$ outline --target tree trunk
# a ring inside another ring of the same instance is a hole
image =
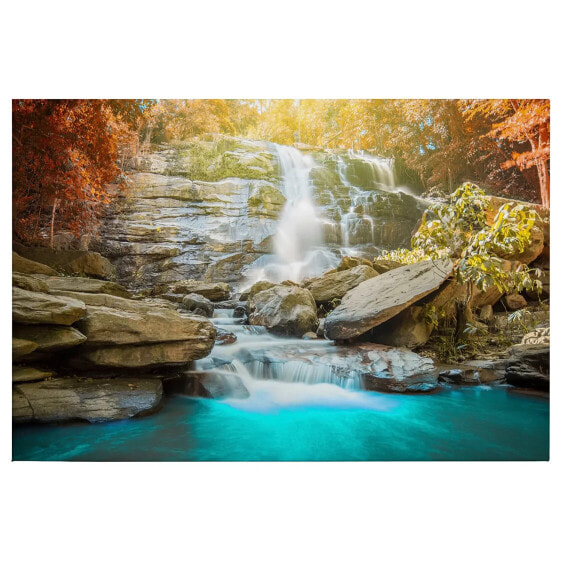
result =
[[[546,159],[542,156],[538,162],[538,172],[540,180],[540,192],[542,205],[548,208],[550,207],[550,179]],[[546,123],[541,123],[539,129],[539,147],[541,148],[548,144],[549,144],[549,135]]]
[[[473,290],[473,285],[471,281],[469,281],[467,289],[467,297],[465,301],[456,301],[456,326],[454,336],[455,342],[464,341],[468,338],[468,334],[465,332],[468,325],[468,323],[473,323],[473,317],[471,305]]]
[[[51,230],[50,243],[50,247],[53,248],[54,236],[54,225],[56,209],[59,201],[56,197],[55,199],[53,205],[51,221]]]

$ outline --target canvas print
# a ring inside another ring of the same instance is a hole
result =
[[[12,431],[14,460],[67,461],[368,461],[549,460],[549,346],[550,102],[541,99],[18,99],[12,101],[13,140],[12,243]]]

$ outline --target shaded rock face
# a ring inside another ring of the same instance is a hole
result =
[[[37,346],[36,348],[38,352],[52,352],[70,348],[80,344],[86,341],[86,336],[73,327],[49,325],[21,325],[15,324],[13,330],[14,336],[22,339],[26,339],[34,342]]]
[[[185,372],[164,381],[165,390],[169,393],[182,394],[197,397],[220,399],[234,398],[235,399],[244,399],[249,397],[249,392],[239,376],[232,373],[204,372]]]
[[[71,275],[81,275],[105,279],[111,277],[114,273],[114,268],[108,259],[95,252],[80,250],[57,250],[45,247],[30,247],[19,244],[14,244],[15,249],[21,256],[47,266],[51,268],[51,272],[44,271],[43,274],[57,274],[52,269],[59,272]]]
[[[14,422],[59,422],[77,420],[83,420],[91,422],[101,422],[119,420],[150,413],[156,410],[162,398],[162,385],[160,380],[138,379],[132,378],[87,380],[70,378],[22,384],[14,386],[12,397],[12,413]]]
[[[549,344],[520,344],[512,346],[509,350],[509,355],[506,365],[506,381],[515,386],[531,388],[548,391],[549,389],[549,373],[550,367],[549,348]]]
[[[433,330],[433,326],[425,320],[425,310],[423,306],[412,305],[382,324],[374,328],[365,334],[368,340],[378,343],[392,346],[413,348],[424,345],[428,340]]]
[[[377,276],[378,274],[373,268],[366,265],[359,265],[359,266],[345,270],[325,274],[321,277],[314,279],[303,284],[303,286],[311,292],[314,299],[317,303],[327,303],[334,299],[340,299],[350,290],[356,287],[364,281]]]
[[[12,366],[12,382],[15,383],[30,382],[43,380],[54,376],[54,372],[50,371],[42,370],[37,368],[26,366]]]
[[[12,251],[12,271],[20,273],[34,274],[57,275],[56,271],[50,267],[32,260],[27,259]]]
[[[12,273],[12,285],[22,289],[31,291],[36,292],[49,292],[49,288],[48,284],[41,279],[37,277],[31,275],[19,273]]]
[[[356,337],[392,318],[409,306],[436,290],[446,279],[451,273],[453,265],[451,261],[438,260],[440,261],[424,261],[411,265],[403,266],[363,282],[345,295],[339,307],[328,315],[325,322],[325,333],[328,338],[336,340],[349,339]]]
[[[438,379],[442,382],[451,384],[468,385],[476,385],[496,383],[504,380],[504,372],[492,368],[476,367],[476,365],[458,365],[451,369],[440,371]]]
[[[18,338],[12,338],[12,359],[18,359],[24,356],[28,355],[37,349],[38,344],[32,341]]]
[[[264,326],[273,333],[284,335],[292,335],[300,337],[306,333],[317,329],[318,323],[316,304],[311,294],[308,290],[293,286],[278,285],[258,293],[248,301],[249,319],[249,324]]]

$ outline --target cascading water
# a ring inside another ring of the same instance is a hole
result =
[[[312,184],[310,178],[310,172],[315,163],[311,156],[303,154],[293,147],[274,144],[282,177],[281,188],[286,200],[274,240],[274,254],[257,260],[247,275],[251,283],[261,280],[268,280],[272,282],[280,282],[284,280],[300,281],[307,277],[320,275],[337,264],[338,260],[334,254],[323,247],[322,222],[313,200]]]

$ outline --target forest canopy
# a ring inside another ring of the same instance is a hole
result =
[[[106,206],[126,183],[127,162],[152,144],[190,140],[206,133],[219,133],[285,144],[303,144],[318,148],[366,150],[380,156],[393,158],[413,184],[425,191],[436,189],[449,194],[463,181],[475,181],[490,192],[549,205],[550,105],[548,100],[429,100],[306,100],[213,99],[206,100],[13,100],[13,232],[15,239],[32,242],[63,229],[79,235],[92,231]]]

